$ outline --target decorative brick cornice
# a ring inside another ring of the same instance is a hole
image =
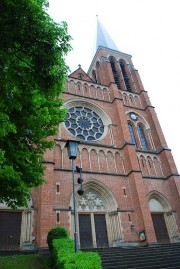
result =
[[[165,151],[170,151],[172,150],[167,147],[162,147],[159,151],[155,150],[157,151],[147,150],[137,149],[136,147],[136,152],[148,153],[158,155],[162,152]]]
[[[82,98],[86,98],[86,99],[99,101],[105,103],[112,103],[112,101],[99,99],[87,96],[81,96],[83,95],[74,94],[69,92],[65,92],[62,94],[65,94],[75,96]]]
[[[104,148],[108,148],[120,150],[122,148],[118,148],[112,145],[98,144],[96,144],[100,142],[95,143],[93,142],[84,141],[80,141],[80,143],[79,144],[91,146],[94,146]],[[65,142],[68,140],[62,139],[54,139],[54,141],[60,141]]]
[[[143,178],[157,180],[167,180],[171,177],[180,177],[180,175],[178,174],[173,174],[173,173],[165,177],[150,176],[142,176]]]

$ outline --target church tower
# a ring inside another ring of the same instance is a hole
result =
[[[44,155],[44,162],[46,169],[44,178],[46,183],[32,191],[32,199],[29,209],[22,211],[23,225],[19,234],[21,248],[31,243],[41,248],[47,246],[46,240],[48,231],[57,226],[64,226],[68,229],[70,237],[74,239],[73,189],[71,163],[68,157],[66,145],[67,140],[79,140],[78,155],[75,161],[76,166],[82,167],[83,173],[83,187],[84,193],[81,197],[76,193],[77,217],[77,226],[79,241],[79,245],[81,249],[93,247],[108,247],[162,243],[172,243],[180,241],[180,185],[179,176],[171,152],[168,147],[154,109],[144,88],[137,69],[133,65],[132,56],[119,50],[98,20],[97,22],[97,50],[87,73],[80,67],[69,75],[63,95],[64,105],[68,112],[66,121],[60,124],[57,136],[52,138],[56,143],[55,147]],[[76,192],[81,186],[77,183]],[[79,175],[75,174],[76,182]]]

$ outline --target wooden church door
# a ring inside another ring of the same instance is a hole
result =
[[[95,227],[96,239],[97,247],[107,247],[108,245],[107,229],[106,224],[105,215],[103,214],[95,214],[94,217]]]
[[[79,230],[80,242],[80,246],[82,249],[85,248],[92,248],[94,247],[93,240],[93,230],[91,226],[91,218],[92,216],[92,221],[94,221],[95,233],[96,243],[97,247],[107,247],[108,245],[108,240],[106,223],[105,216],[104,214],[93,214],[91,217],[91,214],[79,214]]]
[[[169,241],[169,237],[166,225],[163,214],[152,214],[152,218],[155,231],[156,237],[158,242],[163,243],[168,243]]]
[[[91,223],[91,218],[90,214],[79,214],[79,230],[80,240],[80,244],[81,248],[92,248],[93,246],[92,234]]]
[[[21,229],[22,213],[20,212],[2,212],[4,211],[0,212],[0,249],[19,249],[20,247],[20,237]]]

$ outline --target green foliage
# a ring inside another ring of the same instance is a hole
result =
[[[23,206],[27,206],[27,200],[30,196],[30,188],[37,187],[44,182],[42,178],[44,170],[42,154],[48,149],[53,148],[54,142],[46,138],[56,134],[59,123],[65,120],[66,111],[60,108],[63,102],[59,96],[64,89],[64,84],[67,77],[68,68],[65,63],[65,56],[71,48],[69,42],[71,38],[67,33],[67,23],[56,24],[49,16],[45,10],[48,4],[47,0],[2,0],[0,3],[0,23],[1,27],[0,36],[0,124],[0,186],[0,202],[4,202],[11,207]]]
[[[75,263],[75,253],[74,242],[69,238],[66,238],[62,239],[57,239],[53,240],[53,255],[55,264],[57,268],[58,269],[63,269],[65,268],[65,264],[68,263],[70,267],[70,265]]]
[[[44,257],[41,256],[37,254],[29,254],[27,255],[22,255],[4,256],[0,256],[0,268],[7,269],[12,269],[10,268],[17,269],[47,269],[51,268],[45,265]]]
[[[79,252],[75,254],[74,243],[71,239],[67,238],[63,238],[65,239],[55,239],[53,242],[53,256],[55,265],[57,269],[101,269],[101,261],[100,257],[98,253],[87,252],[83,252],[79,251]]]
[[[43,269],[53,269],[53,262],[52,255],[39,255],[39,262],[41,265]],[[40,267],[37,268],[40,269]]]
[[[75,262],[76,268],[81,269],[99,269],[103,268],[101,266],[101,259],[98,253],[90,252],[78,252],[76,257],[76,261]]]
[[[52,251],[53,249],[53,240],[56,239],[64,238],[68,238],[68,231],[63,227],[60,226],[56,227],[52,229],[48,232],[47,239],[47,243],[49,247],[49,250]]]

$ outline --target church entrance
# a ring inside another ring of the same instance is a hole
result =
[[[21,229],[22,213],[20,212],[2,212],[4,211],[0,212],[0,248],[3,249],[11,249],[16,250],[20,248],[20,239]]]
[[[121,228],[120,219],[120,214],[117,210],[118,205],[114,197],[111,192],[102,185],[94,181],[90,181],[83,185],[84,194],[81,196],[76,195],[77,203],[77,228],[79,236],[79,246],[81,249],[90,248],[96,248],[113,246],[122,240]],[[71,216],[71,238],[74,239],[74,216],[72,211]],[[73,199],[71,199],[70,207],[73,207]]]
[[[12,208],[8,207],[6,204],[0,203],[0,249],[7,250],[26,250],[35,248],[33,244],[32,243],[32,233],[33,215],[32,202],[31,198],[28,202],[28,208],[24,208],[22,207],[16,210],[12,210]]]
[[[106,224],[105,214],[79,214],[79,227],[80,245],[81,249],[86,248],[92,248],[96,245],[98,247],[107,247],[108,245],[107,227]],[[92,226],[91,224],[92,222]],[[94,237],[94,241],[93,239]]]
[[[154,227],[157,240],[157,242],[162,243],[169,243],[169,237],[166,225],[163,214],[159,213],[160,214],[151,214],[153,222]]]
[[[174,213],[170,205],[165,197],[161,194],[156,192],[152,192],[149,197],[149,206],[152,218],[152,219],[154,230],[158,244],[159,243],[179,242],[176,238],[178,238],[178,229]]]

